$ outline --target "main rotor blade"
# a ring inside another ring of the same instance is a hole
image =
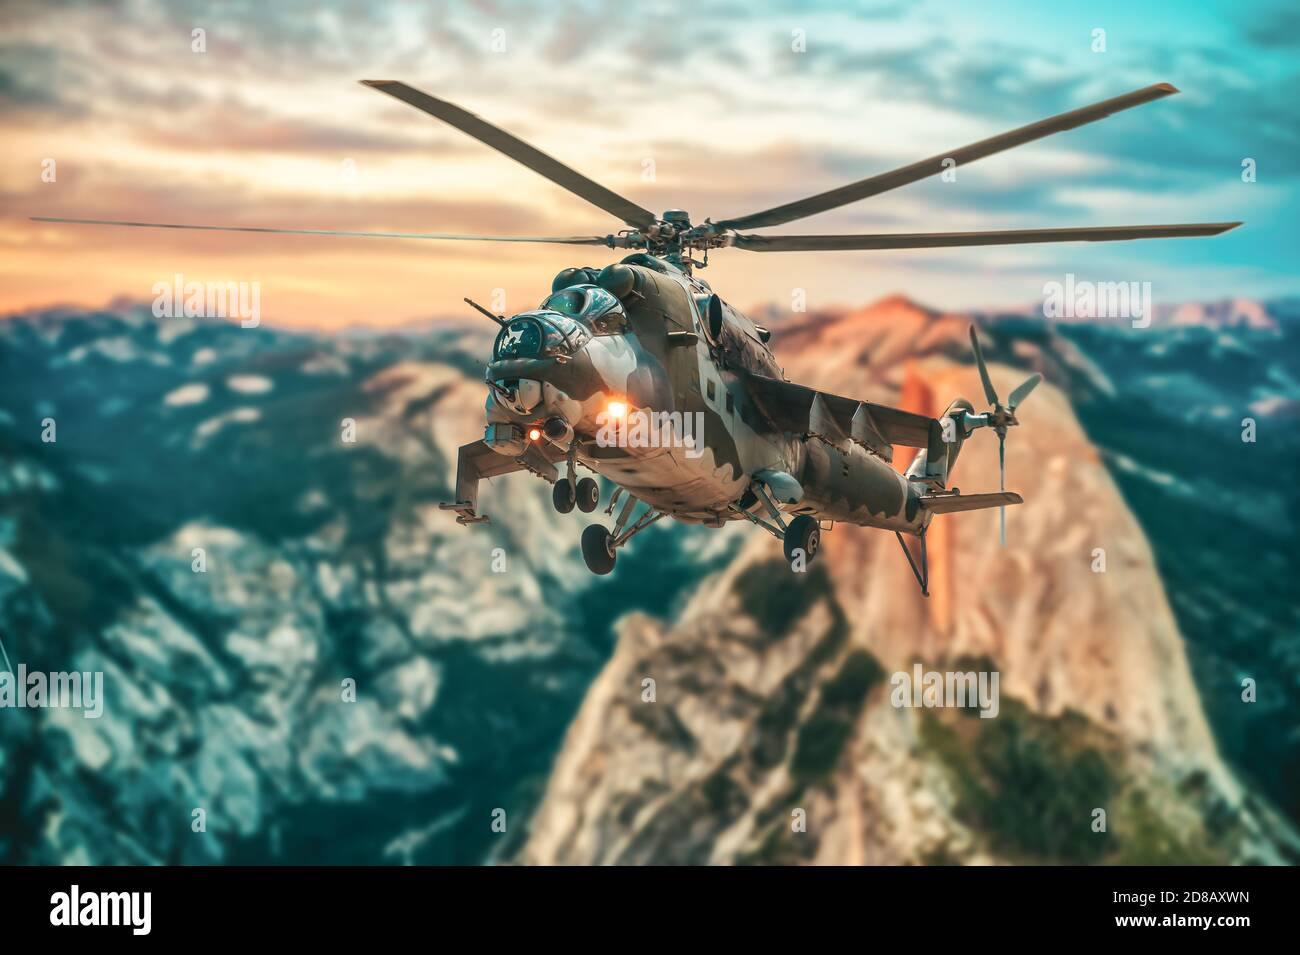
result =
[[[969,330],[973,350],[986,399],[991,406],[999,405],[999,399],[988,372],[983,355],[981,345],[973,324]]]
[[[253,233],[353,237],[470,241],[575,244],[609,246],[609,237],[592,236],[554,237],[526,236],[489,236],[481,235],[355,231],[202,225],[192,224],[158,223],[57,217],[32,216],[31,221],[68,224],[84,224],[129,227]]]
[[[840,235],[784,235],[736,234],[730,237],[732,246],[757,252],[873,250],[1025,244],[1078,241],[1112,241],[1153,238],[1210,236],[1219,234],[1239,226],[1241,222],[1093,227],[941,233]]]
[[[897,188],[942,172],[948,159],[960,166],[1019,145],[1099,120],[1115,113],[1179,92],[1170,84],[1160,83],[1036,122],[1005,133],[816,195],[757,213],[714,223],[724,229],[765,228],[800,219]]]
[[[1038,373],[1034,373],[1011,392],[1008,402],[1008,409],[1013,412],[1017,408],[1042,380],[1042,375]]]
[[[654,214],[593,181],[507,132],[448,102],[436,98],[401,82],[385,80],[361,80],[363,84],[387,94],[448,123],[466,134],[495,149],[562,187],[636,228],[648,228],[657,221]]]

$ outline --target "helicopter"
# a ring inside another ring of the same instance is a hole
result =
[[[893,531],[924,596],[928,594],[927,529],[935,515],[997,507],[1005,545],[1005,507],[1024,502],[1018,493],[1005,490],[1005,441],[1020,406],[1042,379],[1035,373],[1010,392],[1004,405],[991,380],[974,326],[969,336],[988,409],[981,412],[960,396],[937,418],[787,380],[770,345],[772,331],[755,323],[698,277],[712,250],[731,248],[752,252],[875,250],[1210,236],[1235,228],[1238,222],[903,234],[775,235],[745,231],[779,226],[886,192],[1046,136],[1081,126],[1178,92],[1170,83],[1154,84],[822,193],[747,215],[695,223],[687,211],[673,208],[658,216],[464,109],[399,81],[365,79],[362,83],[441,120],[615,217],[623,227],[607,235],[513,236],[340,231],[33,217],[45,222],[283,234],[560,244],[630,250],[618,263],[565,268],[554,277],[551,293],[538,307],[507,317],[464,299],[499,327],[484,377],[487,390],[484,436],[459,447],[454,500],[440,505],[465,526],[486,523],[477,498],[481,480],[526,471],[549,481],[556,511],[591,513],[601,504],[600,483],[577,470],[579,466],[615,485],[605,511],[614,525],[590,524],[580,536],[584,562],[594,575],[612,573],[619,549],[662,518],[717,528],[745,520],[779,539],[792,569],[803,570],[821,548],[821,533],[841,523]],[[963,444],[978,429],[989,429],[999,441],[999,491],[965,495],[949,484]],[[904,471],[893,467],[894,446],[917,449]],[[918,539],[919,560],[907,544]]]

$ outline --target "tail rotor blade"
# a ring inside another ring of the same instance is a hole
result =
[[[1027,397],[1042,380],[1042,374],[1035,373],[1028,378],[1024,382],[1011,392],[1008,403],[1009,410],[1014,411],[1019,404]]]
[[[999,404],[998,396],[991,381],[984,359],[981,346],[974,325],[970,329],[970,337],[985,395],[989,404],[995,406]]]
[[[999,461],[1000,491],[1005,491],[1005,432],[999,432]],[[1000,547],[1006,548],[1006,514],[1005,505],[999,508],[1000,538]]]

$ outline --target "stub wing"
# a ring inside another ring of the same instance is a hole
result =
[[[977,494],[950,494],[920,497],[920,502],[922,506],[935,513],[949,513],[990,508],[1023,503],[1023,498],[1016,492],[1003,491]]]
[[[807,386],[758,375],[746,375],[748,390],[763,413],[777,427],[785,431],[818,434],[832,441],[851,439],[869,448],[888,460],[892,460],[892,445],[923,448],[928,446],[936,419],[890,406],[831,394]]]
[[[529,444],[523,454],[515,457],[495,452],[483,440],[460,446],[458,454],[455,502],[440,504],[441,509],[454,510],[458,513],[457,522],[463,524],[486,523],[489,518],[476,512],[479,480],[527,470],[553,483],[559,477],[555,462],[563,456],[550,445]]]

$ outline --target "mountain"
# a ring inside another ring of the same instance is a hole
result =
[[[522,476],[484,490],[494,524],[468,532],[435,506],[451,494],[456,447],[478,434],[484,396],[479,378],[491,331],[454,328],[426,335],[329,338],[182,319],[154,320],[146,307],[123,303],[98,313],[41,310],[0,320],[0,636],[15,667],[105,672],[107,704],[100,720],[57,709],[0,711],[0,859],[11,862],[480,862],[497,844],[490,813],[526,814],[575,705],[608,653],[611,607],[669,604],[694,567],[674,538],[649,534],[622,577],[594,587],[577,551],[578,525],[554,514],[545,482]],[[667,566],[649,595],[635,584],[639,567]],[[206,812],[206,833],[190,831],[195,808]],[[46,418],[55,421],[54,443],[40,441]],[[356,702],[344,702],[345,680],[355,680]],[[356,442],[344,441],[346,418],[354,422]],[[207,568],[194,571],[198,548]]]
[[[1229,298],[1205,302],[1152,302],[1151,325],[1159,329],[1197,327],[1214,330],[1235,330],[1281,332],[1280,322],[1293,321],[1300,305],[1294,298],[1268,302],[1245,298]],[[1040,303],[1002,314],[1035,319],[1052,324],[1120,325],[1121,319],[1100,319],[1087,314],[1072,313],[1069,317],[1045,318],[1045,306]],[[1131,295],[1133,283],[1126,283]],[[1096,292],[1096,287],[1091,285],[1090,290]]]
[[[591,578],[577,553],[582,518],[554,514],[544,482],[519,474],[484,488],[488,527],[460,528],[435,503],[449,497],[457,445],[478,435],[490,326],[445,326],[338,337],[151,316],[148,307],[123,301],[102,310],[40,309],[0,319],[0,639],[15,667],[104,671],[108,703],[97,721],[67,710],[0,710],[0,860],[7,862],[468,863],[561,858],[926,861],[1032,859],[1289,859],[1289,829],[1268,806],[1300,819],[1300,729],[1287,704],[1297,678],[1295,607],[1284,586],[1290,552],[1297,358],[1290,305],[1262,303],[1268,327],[1050,325],[1012,314],[976,315],[1001,388],[1038,369],[1047,377],[1008,444],[1008,486],[1025,490],[1028,503],[1010,511],[1007,552],[991,539],[992,513],[949,516],[951,540],[934,535],[934,597],[923,603],[891,538],[838,527],[809,575],[791,576],[774,541],[742,527],[719,532],[662,524],[637,537],[610,578]],[[788,376],[846,393],[929,406],[961,391],[974,399],[964,316],[933,312],[898,297],[872,306],[773,321]],[[882,680],[916,656],[931,667],[958,660],[996,663],[1005,682],[997,720],[881,706]],[[1076,842],[1045,822],[1016,837],[1014,819],[1068,819],[1104,790],[1114,839]],[[957,479],[968,492],[993,486],[992,442],[975,440],[963,454]],[[787,779],[817,839],[784,845],[775,834]],[[1257,418],[1258,442],[1242,447],[1240,408]],[[1239,703],[1242,676],[1259,680],[1259,703]],[[658,703],[639,704],[643,677],[657,679]],[[1107,573],[1091,573],[1092,546],[1107,548]],[[193,810],[206,810],[206,832],[192,832]],[[510,820],[504,835],[491,829],[496,809]],[[746,835],[726,820],[755,819]]]
[[[1214,732],[1234,768],[1274,800],[1292,820],[1300,820],[1300,719],[1289,703],[1300,680],[1294,634],[1300,631],[1300,608],[1289,585],[1300,507],[1300,489],[1287,477],[1300,459],[1300,434],[1293,425],[1300,405],[1300,300],[1241,301],[1163,306],[1150,328],[1134,329],[1128,321],[1054,322],[1013,313],[940,314],[895,296],[869,308],[798,316],[777,327],[792,334],[784,347],[821,349],[845,368],[860,367],[888,393],[900,387],[908,356],[970,361],[963,326],[978,322],[988,358],[1016,368],[1003,390],[1032,369],[1067,394],[1078,419],[1150,542],[1161,580],[1186,643],[1193,674]],[[1164,323],[1161,314],[1240,314],[1261,316],[1251,325]],[[1261,690],[1255,703],[1242,705],[1242,680],[1257,679]]]

